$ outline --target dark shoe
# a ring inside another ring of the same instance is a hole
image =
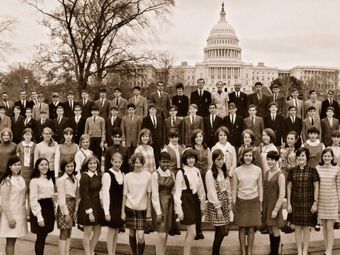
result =
[[[333,229],[340,229],[340,223],[339,222],[335,222],[333,226]]]
[[[260,228],[260,233],[263,234],[269,234],[269,230],[265,228],[261,229]]]
[[[151,230],[150,232],[150,229],[145,229],[144,232],[144,234],[150,234]]]
[[[84,227],[83,226],[78,224],[77,227],[77,228],[83,232],[84,231]]]
[[[119,233],[125,233],[126,231],[124,226],[123,226],[119,228]]]
[[[315,231],[319,232],[321,228],[319,223],[314,226]]]
[[[181,232],[177,229],[174,230],[175,235],[181,235]]]
[[[167,233],[171,236],[177,235],[176,234],[175,230],[171,230]]]
[[[198,232],[196,236],[195,235],[195,240],[205,239],[204,238],[204,236],[202,232]]]

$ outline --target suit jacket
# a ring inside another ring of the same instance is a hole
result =
[[[121,121],[122,119],[118,116],[117,116],[112,125],[112,117],[106,119],[105,127],[106,129],[106,142],[110,147],[113,143],[111,136],[112,138],[112,131],[116,128],[120,128],[121,126]]]
[[[11,118],[7,116],[3,116],[2,120],[1,118],[0,121],[0,132],[3,128],[7,128],[11,129]]]
[[[11,125],[13,136],[13,142],[17,144],[21,142],[22,140],[23,122],[25,119],[21,114],[15,122],[15,116],[11,118]]]
[[[146,98],[142,96],[139,96],[138,100],[135,99],[135,97],[131,97],[128,101],[128,103],[133,103],[135,105],[136,109],[135,114],[140,117],[143,118],[148,115],[148,107]]]
[[[75,143],[79,144],[80,137],[84,134],[85,126],[86,119],[82,116],[81,117],[77,123],[76,121],[76,117],[69,119],[69,124],[72,129],[73,129],[74,133],[74,139]]]
[[[331,126],[327,117],[321,120],[321,130],[322,138],[321,140],[326,147],[331,145],[332,143],[332,132],[336,130],[339,130],[339,120],[335,118],[333,118],[332,122],[332,126]]]
[[[242,118],[246,117],[248,113],[247,108],[247,102],[248,98],[246,93],[240,92],[240,94],[238,98],[236,97],[236,93],[235,91],[229,94],[229,104],[233,102],[236,105],[237,109],[237,115],[241,117]]]
[[[142,129],[146,128],[150,130],[151,131],[152,141],[152,147],[154,147],[154,151],[156,154],[156,150],[160,150],[164,146],[165,142],[165,133],[164,122],[162,118],[163,117],[157,116],[156,121],[157,121],[157,125],[156,127],[154,126],[150,116],[149,114],[148,116],[144,117],[142,123]]]
[[[26,119],[24,119],[23,124],[23,131],[26,128],[31,128],[33,132],[34,135],[36,132],[36,120],[32,118],[26,123]]]
[[[40,110],[43,110],[47,112],[47,118],[49,118],[49,106],[48,104],[43,102],[44,103],[34,105],[32,111],[32,117],[35,121],[36,120],[40,119]]]
[[[209,113],[209,106],[212,101],[211,94],[209,91],[204,90],[202,96],[199,96],[198,90],[191,92],[190,100],[190,104],[196,104],[198,107],[197,115],[202,116],[207,116]]]
[[[151,93],[150,98],[150,103],[152,103],[156,105],[157,111],[157,115],[161,116],[163,119],[163,120],[167,118],[169,116],[170,104],[170,97],[168,93],[163,91],[162,93],[163,95],[161,99],[157,90],[156,92]]]
[[[320,117],[321,111],[321,105],[322,103],[320,101],[316,100],[314,104],[311,100],[308,100],[304,102],[304,117],[307,116],[307,112],[309,107],[312,106],[314,106],[315,107],[318,114],[318,117]]]
[[[249,105],[253,104],[254,105],[257,107],[257,116],[261,117],[265,117],[269,112],[269,97],[265,96],[267,95],[262,94],[262,100],[259,100],[257,94],[255,93],[251,93],[253,94],[248,95],[247,104],[247,110],[249,106]]]
[[[115,104],[118,108],[118,116],[122,118],[123,116],[127,114],[127,104],[128,104],[127,100],[121,97],[120,97],[118,101],[118,106],[116,103],[116,98],[113,99],[110,104],[110,110]]]
[[[277,114],[283,117],[286,116],[286,111],[287,109],[286,104],[286,100],[284,96],[280,94],[279,93],[278,97],[277,97],[275,102],[277,103],[278,107],[278,109]],[[274,102],[274,95],[271,95],[269,98],[269,102]]]
[[[304,102],[302,100],[298,100],[298,107],[296,109],[296,116],[302,119],[304,118]],[[287,104],[286,110],[287,116],[288,118],[288,112],[289,106],[295,105],[294,104],[294,99],[292,99],[288,101],[287,102],[286,106]]]
[[[92,116],[91,112],[93,105],[94,107],[94,102],[88,99],[85,105],[84,105],[82,100],[80,103],[80,104],[82,107],[82,115],[86,120],[87,118]]]
[[[182,122],[182,135],[184,144],[188,147],[192,145],[191,143],[191,139],[192,133],[195,129],[200,129],[204,132],[204,128],[203,117],[197,115],[195,116],[195,120],[193,124],[191,122],[191,116],[189,115],[185,117],[184,118]]]
[[[63,133],[64,129],[70,126],[69,123],[69,119],[63,116],[59,124],[58,121],[58,119],[56,118],[52,120],[52,128],[54,133],[53,137],[56,142],[61,143],[62,143],[63,139]]]
[[[246,117],[248,118],[243,119],[243,123],[244,129],[248,129],[252,130],[255,134],[255,146],[257,146],[261,143],[262,139],[262,132],[264,128],[264,124],[263,119],[264,118],[256,116],[255,119],[255,124],[252,122],[251,117]]]
[[[60,101],[55,105],[54,103],[50,103],[49,106],[49,118],[52,119],[53,119],[57,118],[57,114],[56,111],[58,106],[63,106],[63,105]]]
[[[236,116],[236,118],[234,124],[232,124],[230,119],[230,115],[223,117],[223,125],[227,127],[229,131],[230,135],[231,136],[227,138],[231,145],[232,145],[237,149],[241,144],[241,135],[243,131],[243,118],[239,116]]]
[[[15,116],[14,115],[13,108],[14,110],[14,103],[13,101],[9,101],[8,99],[7,104],[7,105],[4,103],[5,102],[1,100],[0,103],[1,106],[5,106],[6,113],[5,111],[6,116],[11,117]],[[6,106],[8,105],[8,107]]]
[[[306,142],[308,138],[308,132],[307,132],[309,128],[314,126],[315,127],[320,131],[319,138],[323,137],[322,136],[321,124],[320,119],[316,118],[314,118],[314,125],[312,125],[309,117],[308,117],[304,119],[302,123],[302,136],[303,142]]]
[[[320,118],[322,119],[326,117],[326,112],[328,107],[332,106],[334,109],[334,118],[340,119],[340,112],[339,103],[337,101],[333,100],[333,104],[331,105],[328,99],[327,99],[323,101],[321,105],[321,111]]]
[[[186,95],[180,96],[176,95],[174,96],[173,96],[171,100],[172,104],[177,106],[178,110],[177,116],[184,117],[188,115],[189,103],[189,99]]]
[[[122,117],[121,126],[123,142],[125,142],[126,147],[130,148],[131,147],[136,147],[136,146],[138,142],[138,136],[141,129],[142,123],[142,119],[138,116],[134,115],[132,121],[128,115],[126,115]]]
[[[218,140],[215,134],[218,128],[223,125],[223,118],[222,118],[216,114],[215,116],[215,120],[212,126],[211,123],[211,115],[204,117],[203,122],[205,138],[205,141],[207,145],[210,149],[216,144]]]
[[[53,131],[53,121],[50,119],[46,119],[43,125],[41,122],[41,119],[40,119],[36,121],[36,128],[35,139],[37,143],[38,143],[44,140],[43,139],[42,132],[45,127],[48,127],[52,129]]]
[[[295,121],[293,124],[291,117],[287,117],[284,122],[284,137],[285,139],[287,135],[290,131],[294,131],[297,132],[298,136],[301,137],[302,127],[302,119],[297,117],[295,117]]]
[[[95,105],[98,107],[99,111],[99,116],[103,117],[105,121],[106,120],[109,118],[110,114],[110,107],[111,101],[110,101],[107,99],[105,99],[104,103],[102,106],[100,99],[99,99],[95,101]]]
[[[275,143],[274,141],[275,146],[281,146],[283,140],[284,143],[284,130],[283,132],[284,124],[284,118],[280,115],[276,114],[275,120],[272,120],[271,115],[268,116],[264,118],[264,128],[271,128],[275,133]]]
[[[25,116],[25,113],[27,108],[31,108],[32,109],[34,104],[33,101],[26,100],[26,104],[24,106],[21,101],[21,100],[17,101],[16,101],[14,105],[15,106],[19,106],[21,110],[21,113],[19,113],[23,116]]]
[[[75,105],[76,105],[80,104],[78,102],[73,100],[73,104],[71,106],[68,100],[66,102],[65,100],[62,104],[64,108],[64,116],[68,118],[73,118],[75,114],[74,115],[74,111]]]
[[[165,119],[164,126],[165,124],[165,144],[168,144],[169,142],[169,132],[171,128],[176,128],[178,130],[179,138],[179,144],[183,144],[182,139],[182,122],[183,118],[181,117],[176,117],[173,126],[171,126],[171,117],[167,117],[169,118]]]

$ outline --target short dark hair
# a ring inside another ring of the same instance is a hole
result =
[[[291,110],[292,108],[296,109],[296,106],[294,105],[290,105],[288,108],[288,110]]]
[[[218,128],[215,133],[215,136],[218,137],[219,133],[222,132],[226,134],[228,138],[229,136],[230,138],[230,133],[227,127],[223,126],[222,126]]]
[[[308,111],[307,109],[308,112],[312,110],[315,110],[316,112],[316,108],[313,106],[308,107]]]
[[[184,89],[184,85],[181,83],[177,83],[176,86],[176,90],[179,89]]]
[[[139,86],[135,86],[134,85],[133,90],[137,90],[141,91],[141,87]]]
[[[119,91],[120,93],[121,91],[122,90],[118,87],[114,88],[113,92]]]
[[[307,133],[308,134],[315,133],[320,134],[320,130],[316,127],[313,126],[313,127],[308,128]]]
[[[187,159],[190,158],[194,158],[196,163],[198,159],[197,153],[193,150],[194,149],[189,148],[187,149],[183,152],[182,159],[182,164],[188,165],[187,164]]]
[[[112,138],[113,137],[117,135],[120,135],[118,136],[122,137],[122,132],[121,128],[117,127],[113,129],[111,133]]]
[[[245,148],[241,153],[239,162],[241,163],[239,164],[243,164],[245,163],[244,160],[244,155],[249,152],[253,153],[252,154],[252,163],[255,163],[255,158],[254,153],[255,155],[253,148],[249,147]]]
[[[164,151],[160,153],[159,161],[166,160],[170,161],[171,159],[170,154],[168,152]]]
[[[106,89],[104,88],[102,88],[102,90],[101,88],[99,92],[102,93],[107,93]]]
[[[272,150],[268,152],[266,158],[268,159],[272,159],[276,161],[278,161],[280,157],[279,153],[277,151],[273,150]]]
[[[130,102],[127,106],[127,109],[132,108],[136,109],[134,108],[136,108],[135,104],[131,103]]]
[[[301,147],[297,149],[296,152],[296,157],[300,156],[304,151],[307,159],[308,162],[310,156],[310,152],[309,152],[308,148],[304,147]]]
[[[255,104],[251,104],[248,106],[248,110],[251,108],[255,108],[255,110],[257,110],[257,106]]]
[[[258,81],[253,85],[256,86],[260,85],[262,88],[263,84],[260,82]]]

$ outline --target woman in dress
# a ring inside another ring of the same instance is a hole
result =
[[[16,239],[25,236],[27,233],[26,208],[26,187],[25,182],[23,178],[20,174],[21,168],[20,158],[16,156],[13,156],[8,159],[7,168],[4,174],[0,179],[0,185],[1,205],[2,215],[0,218],[0,237],[6,237],[6,246],[5,250],[7,255],[14,255],[14,251],[15,247]]]
[[[338,166],[340,166],[340,131],[338,130],[336,130],[332,132],[332,145],[330,147],[333,151],[334,155],[334,159]]]
[[[260,152],[258,147],[255,146],[255,142],[256,138],[255,134],[252,130],[248,129],[246,129],[242,132],[241,137],[241,145],[238,150],[238,159],[242,158],[243,152],[246,148],[250,148],[253,150],[254,156],[254,163],[256,166],[260,166],[261,158]]]
[[[207,173],[205,177],[206,178],[207,194],[208,201],[207,214],[206,218],[215,228],[215,235],[212,250],[212,255],[219,255],[220,251],[220,247],[222,243],[224,238],[228,233],[227,226],[230,221],[230,215],[232,203],[231,186],[225,163],[224,162],[224,153],[220,150],[215,150],[212,155],[213,164],[211,168]]]
[[[6,172],[8,159],[12,156],[16,155],[16,149],[17,145],[16,144],[12,142],[13,138],[13,134],[10,128],[3,128],[0,132],[0,160],[0,176],[2,176],[5,171]]]
[[[299,255],[307,255],[309,246],[310,234],[310,227],[312,223],[313,214],[317,212],[319,189],[319,177],[316,169],[307,164],[309,157],[309,149],[302,147],[296,151],[297,166],[289,171],[287,179],[287,203],[288,201],[287,209],[290,214],[291,212],[291,222],[295,227],[295,236],[298,254]],[[303,244],[303,250],[302,247],[302,242]]]
[[[187,232],[185,239],[184,248],[184,255],[189,255],[191,251],[191,247],[196,233],[195,225],[199,217],[204,214],[206,194],[205,194],[203,182],[199,169],[194,166],[197,159],[197,155],[192,149],[188,149],[184,151],[182,158],[183,169],[177,172],[175,186],[176,191],[174,197],[175,207],[175,211],[178,217],[182,224],[186,226]],[[197,210],[198,206],[201,210],[201,214],[198,215]]]
[[[100,192],[102,185],[100,174],[100,167],[99,160],[95,156],[91,155],[91,156],[85,158],[81,168],[80,189],[79,187],[80,199],[77,218],[77,223],[82,225],[84,229],[83,243],[85,255],[93,255],[95,247],[98,241],[101,231],[101,224],[104,218],[104,213],[101,205],[100,196]]]
[[[49,168],[49,163],[47,159],[43,158],[40,158],[36,160],[34,169],[32,174],[32,178],[30,184],[30,189],[29,198],[31,209],[30,216],[31,232],[36,234],[37,238],[35,244],[35,251],[36,255],[43,255],[44,251],[45,241],[48,234],[53,231],[55,222],[54,205],[53,198],[54,200],[54,191],[53,172]]]
[[[220,126],[222,127],[218,128],[215,135],[218,137],[218,142],[212,147],[211,152],[213,153],[214,150],[219,149],[223,151],[224,153],[224,157],[227,169],[228,172],[230,177],[233,177],[233,174],[235,169],[237,165],[237,159],[235,147],[230,144],[227,140],[230,135],[228,128],[224,126]]]
[[[57,168],[54,166],[59,165],[59,161],[55,160],[56,153],[59,148],[58,143],[52,139],[53,132],[52,129],[48,127],[45,127],[42,132],[43,137],[43,141],[37,144],[34,151],[34,160],[35,164],[36,162],[39,158],[45,158],[48,160],[49,164],[49,170],[55,173],[53,175],[56,179],[58,176],[58,172],[54,170]]]
[[[142,129],[139,134],[139,146],[135,149],[135,153],[142,153],[145,159],[145,163],[143,166],[144,170],[147,171],[152,174],[156,169],[155,157],[153,148],[149,145],[152,144],[152,140],[151,133],[149,129]]]
[[[264,177],[263,190],[263,210],[262,215],[263,223],[269,230],[270,237],[271,255],[278,255],[280,240],[280,228],[284,227],[284,222],[282,214],[282,203],[284,199],[285,195],[285,176],[278,167],[278,161],[280,157],[277,151],[269,151],[267,154],[267,162],[269,169]]]
[[[104,226],[108,226],[107,239],[107,245],[108,255],[112,255],[116,254],[116,249],[119,230],[123,225],[123,222],[121,218],[122,205],[123,193],[123,189],[124,173],[120,170],[123,162],[123,156],[118,152],[114,152],[111,157],[111,163],[112,167],[106,171],[103,175],[102,180],[102,200],[105,217],[105,221]]]
[[[268,128],[267,128],[263,130],[262,135],[262,142],[260,146],[261,156],[261,168],[263,172],[264,176],[269,169],[269,167],[267,164],[267,153],[270,151],[278,151],[275,145],[274,146],[275,140],[275,133],[272,129]]]
[[[307,130],[308,138],[308,140],[301,146],[307,148],[309,152],[309,156],[308,163],[310,167],[315,168],[319,163],[321,159],[321,156],[322,152],[325,148],[324,144],[319,140],[320,129],[316,128],[317,127],[312,127]]]
[[[161,152],[160,157],[159,166],[157,170],[153,173],[151,177],[152,197],[152,202],[153,208],[152,213],[152,217],[154,228],[158,233],[158,241],[156,244],[156,255],[163,255],[165,254],[168,232],[172,229],[174,204],[173,196],[175,192],[175,177],[173,173],[169,168],[170,163],[171,159],[169,153],[165,152]]]
[[[206,188],[205,179],[206,173],[212,164],[211,161],[211,153],[204,140],[204,134],[202,130],[198,129],[197,129],[193,131],[191,140],[192,144],[192,148],[197,155],[197,160],[195,163],[195,167],[197,167],[200,171],[206,193]],[[196,227],[196,233],[195,240],[204,239],[204,236],[201,229],[201,222],[202,218],[201,216],[197,218]],[[198,207],[197,210],[197,215],[199,215],[201,211],[200,207]]]
[[[89,149],[90,145],[90,136],[86,134],[82,134],[79,140],[79,145],[80,149],[76,152],[74,159],[75,163],[75,170],[77,173],[77,177],[79,180],[81,175],[80,171],[83,163],[86,157],[93,155],[93,152]]]
[[[289,131],[286,137],[286,146],[288,147],[280,149],[280,156],[281,170],[287,179],[288,174],[289,170],[297,166],[296,160],[296,156],[295,152],[296,150],[295,146],[297,142],[298,138],[298,134],[294,131]]]
[[[151,218],[151,176],[150,172],[144,170],[145,159],[142,153],[136,153],[131,156],[131,163],[133,166],[134,171],[125,175],[124,180],[124,184],[122,208],[122,220],[126,220],[126,227],[129,228],[129,241],[132,252],[133,255],[143,255],[145,247],[145,243],[144,232],[146,220],[147,218]]]
[[[74,161],[75,155],[79,149],[79,146],[75,143],[73,141],[73,129],[71,128],[65,128],[63,132],[63,137],[64,142],[58,146],[60,148],[56,151],[56,155],[55,157],[57,162],[61,162],[65,160],[68,161]],[[60,173],[59,172],[60,166],[56,164],[56,172]],[[60,175],[62,174],[61,172]]]
[[[235,214],[234,222],[239,228],[239,240],[242,255],[246,254],[251,255],[254,241],[255,228],[262,225],[261,216],[263,196],[262,175],[262,169],[254,165],[254,151],[250,148],[246,148],[240,158],[241,166],[235,169],[235,174],[233,179],[232,191]],[[247,251],[246,248],[246,240],[247,242]],[[247,240],[245,239],[247,234]]]
[[[18,144],[17,149],[17,155],[20,159],[21,163],[21,176],[24,178],[27,188],[29,185],[33,169],[34,156],[34,152],[36,145],[32,140],[33,136],[33,132],[31,128],[25,128],[23,132],[23,141]]]
[[[334,154],[331,148],[327,148],[322,152],[320,165],[316,167],[320,180],[319,188],[318,213],[318,217],[321,221],[323,228],[323,233],[325,249],[325,255],[331,255],[333,247],[334,241],[334,232],[333,228],[334,224],[338,218],[339,205],[340,195],[340,168],[336,164]]]
[[[70,240],[73,226],[75,226],[76,214],[76,206],[78,195],[78,188],[79,184],[77,179],[75,178],[76,172],[74,171],[75,167],[75,163],[70,159],[64,159],[61,163],[60,169],[61,177],[57,181],[57,199],[58,203],[57,216],[57,226],[60,231],[59,239],[58,243],[60,255],[68,255],[70,248]]]

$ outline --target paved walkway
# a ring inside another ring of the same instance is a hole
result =
[[[201,255],[211,254],[211,248],[214,236],[213,231],[204,231],[205,238],[204,240],[194,241],[192,252],[192,254]],[[238,235],[238,231],[230,231],[229,236],[225,237],[221,251],[221,255],[223,254],[234,255],[239,254]],[[17,241],[16,250],[16,254],[24,255],[29,254],[34,254],[34,244],[35,236],[29,233],[26,237]],[[267,235],[263,235],[257,232],[255,237],[254,254],[255,255],[269,254],[269,241]],[[169,237],[167,253],[169,255],[175,255],[182,254],[182,249],[185,233],[183,230],[181,236]],[[318,232],[312,230],[311,235],[311,244],[310,248],[311,254],[323,254],[323,248],[322,235],[322,231]],[[282,254],[296,254],[294,234],[286,234],[282,233]],[[56,229],[48,236],[45,254],[52,255],[58,255],[58,247],[57,249],[59,231]],[[82,232],[75,228],[72,234],[73,238],[71,244],[71,255],[83,254],[82,243]],[[128,232],[119,234],[117,254],[121,255],[130,254],[130,250],[128,244]],[[147,245],[145,255],[155,254],[154,246],[157,241],[157,233],[152,233],[146,236],[146,243]],[[100,241],[97,246],[97,254],[106,254],[106,245],[105,241],[107,228],[102,228],[102,233],[100,237]],[[335,231],[336,240],[333,254],[340,254],[340,230]],[[5,239],[0,239],[0,255],[4,254]]]

